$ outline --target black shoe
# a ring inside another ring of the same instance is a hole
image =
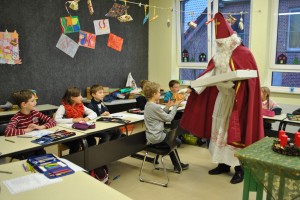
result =
[[[230,182],[232,184],[236,184],[242,182],[244,178],[244,174],[242,170],[238,171],[236,171]]]
[[[189,164],[187,164],[181,163],[181,166],[182,170],[187,170],[189,168]],[[180,171],[179,167],[175,166],[173,171],[176,173],[180,173]]]
[[[187,170],[189,168],[189,164],[187,164],[181,163],[181,166],[182,170]]]
[[[208,173],[211,175],[216,175],[224,173],[226,173],[230,172],[230,166],[223,164],[219,164],[217,167],[211,170],[210,169]]]

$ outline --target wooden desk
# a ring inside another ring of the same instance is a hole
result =
[[[241,163],[244,168],[245,175],[243,196],[243,200],[249,200],[249,191],[257,191],[257,200],[262,198],[262,187],[263,185],[267,192],[267,199],[271,199],[271,195],[275,199],[298,199],[300,196],[300,161],[299,157],[291,156],[286,156],[275,152],[271,149],[273,142],[274,138],[265,137],[259,141],[243,149],[236,152],[235,154],[239,159]],[[253,190],[253,185],[257,185],[257,188]]]
[[[0,165],[0,170],[13,172],[13,174],[8,174],[0,173],[0,184],[1,188],[0,197],[1,200],[41,200],[64,199],[80,200],[85,199],[92,200],[105,199],[110,200],[112,199],[129,200],[130,198],[124,195],[99,181],[85,173],[81,171],[76,172],[70,175],[62,177],[63,181],[49,185],[36,189],[12,195],[3,183],[4,180],[15,178],[30,174],[29,172],[25,172],[21,164],[25,162],[23,161],[16,162]]]
[[[144,131],[125,137],[99,145],[88,147],[85,137],[93,135],[105,130],[114,129],[119,127],[124,126],[124,124],[100,122],[96,122],[96,129],[89,129],[85,131],[81,131],[71,128],[71,126],[66,126],[62,125],[54,127],[50,129],[54,131],[58,129],[68,129],[71,131],[76,133],[76,135],[68,138],[50,143],[42,146],[31,142],[34,138],[18,138],[17,136],[9,137],[9,138],[2,136],[0,138],[0,151],[2,154],[0,157],[12,156],[21,153],[43,148],[51,145],[65,142],[75,140],[81,140],[83,144],[84,150],[63,157],[74,163],[86,169],[86,170],[90,170],[104,165],[122,158],[136,153],[144,149],[146,144],[145,135]],[[117,114],[125,116],[127,120],[131,120],[131,123],[137,123],[143,121],[143,116],[142,116],[125,112]],[[16,142],[14,143],[6,141],[5,142],[5,138]]]
[[[293,121],[288,119],[286,114],[282,114],[280,115],[276,115],[273,117],[263,116],[263,119],[266,120],[270,121],[271,122],[278,122],[280,123],[278,129],[279,130],[285,130],[287,125],[290,124],[288,125],[300,126],[300,121]]]

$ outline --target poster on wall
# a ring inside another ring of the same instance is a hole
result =
[[[79,34],[79,39],[78,44],[81,46],[89,48],[95,49],[96,40],[96,36],[95,34],[83,31],[80,31]]]
[[[80,26],[78,16],[70,16],[66,17],[61,17],[60,20],[62,31],[62,33],[68,33],[79,32],[80,30]]]
[[[0,32],[0,64],[13,64],[11,65],[18,64],[22,64],[20,59],[19,56],[19,43],[18,34],[16,31],[12,32],[8,32],[7,30],[4,32]]]
[[[94,20],[93,23],[94,21],[95,34],[97,35],[108,34],[110,33],[110,29],[109,20],[107,19],[101,19],[99,20]]]
[[[107,46],[112,48],[120,52],[122,51],[123,42],[123,38],[117,36],[111,33],[109,35],[108,42]]]
[[[79,45],[74,41],[64,34],[62,33],[61,37],[60,37],[58,42],[56,46],[59,49],[71,57],[74,58],[75,55],[78,49]]]

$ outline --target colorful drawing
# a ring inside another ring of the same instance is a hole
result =
[[[61,17],[60,20],[61,25],[62,29],[63,34],[64,33],[68,33],[79,32],[80,30],[80,26],[78,16],[71,16],[67,17]]]
[[[58,42],[56,46],[59,49],[64,52],[71,57],[74,58],[75,55],[78,49],[79,45],[74,41],[64,34],[62,33],[61,37],[60,37]]]
[[[121,52],[123,43],[123,38],[117,36],[111,33],[109,35],[108,42],[107,46],[112,48],[120,52]]]
[[[110,33],[110,29],[109,20],[107,19],[102,19],[100,20],[94,20],[93,23],[94,21],[95,33],[97,35],[108,34]]]
[[[81,47],[82,46],[89,48],[95,49],[96,40],[96,36],[95,34],[83,31],[80,31],[79,34],[79,39],[78,43]]]
[[[8,32],[7,30],[4,32],[0,32],[0,64],[13,64],[11,65],[18,64],[22,64],[22,63],[19,57],[19,47],[18,34],[16,31],[12,32]]]

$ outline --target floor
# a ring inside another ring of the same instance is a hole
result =
[[[242,200],[243,183],[236,184],[234,185],[229,182],[234,172],[232,169],[229,174],[215,175],[209,175],[208,171],[217,165],[210,162],[210,155],[208,151],[205,147],[201,147],[189,145],[183,145],[179,150],[179,154],[182,161],[190,164],[190,168],[180,174],[169,172],[170,181],[168,187],[163,187],[147,183],[141,182],[138,180],[139,171],[142,161],[131,157],[127,157],[109,165],[110,180],[111,179],[117,178],[111,182],[110,186],[133,199],[154,200],[152,199],[159,200],[169,199],[178,200],[186,199],[193,200],[207,199],[214,200]],[[146,163],[145,170],[146,168],[145,175],[151,178],[151,175],[155,174],[154,178],[163,177],[163,171],[153,170],[153,165],[150,163]],[[172,167],[169,157],[164,159],[168,166]],[[255,199],[255,193],[250,194],[250,199]]]

